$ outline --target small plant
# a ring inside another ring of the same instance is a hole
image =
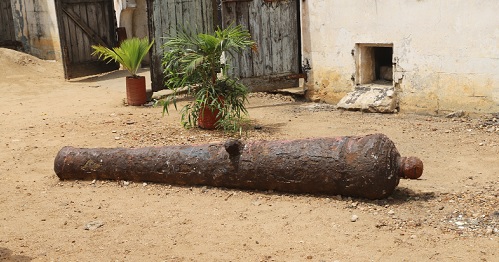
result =
[[[114,61],[120,63],[124,68],[130,72],[131,76],[137,78],[137,72],[141,65],[142,60],[147,54],[155,41],[150,42],[146,37],[141,39],[139,38],[133,38],[124,40],[119,46],[111,49],[103,46],[99,46],[93,45],[92,47],[95,51],[91,54],[99,57],[99,59],[109,62]]]
[[[123,67],[129,71],[131,75],[126,77],[126,85],[127,103],[128,105],[139,106],[145,104],[147,100],[146,86],[145,77],[137,75],[137,72],[141,65],[142,60],[148,53],[155,41],[148,42],[150,41],[146,38],[132,38],[125,40],[117,47],[111,49],[106,47],[93,45],[94,52],[91,54],[98,56],[99,59],[109,62],[114,61],[120,63]]]
[[[171,38],[164,44],[165,53],[162,61],[165,77],[165,86],[174,92],[162,102],[163,108],[163,113],[168,113],[169,106],[173,104],[176,109],[178,95],[185,92],[194,98],[191,102],[184,106],[181,111],[181,122],[185,128],[193,127],[197,124],[205,128],[200,120],[210,113],[215,115],[215,127],[237,131],[239,127],[236,120],[247,114],[246,106],[248,90],[238,79],[228,75],[229,65],[222,60],[222,55],[229,59],[236,53],[242,52],[245,48],[254,47],[255,43],[251,39],[250,33],[239,26],[232,25],[225,29],[218,28],[213,34],[196,34],[180,29],[177,37]],[[227,125],[224,123],[232,123]]]

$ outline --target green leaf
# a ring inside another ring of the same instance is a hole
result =
[[[230,65],[226,62],[222,63],[221,58],[224,53],[227,59],[229,54],[241,52],[254,46],[250,33],[241,26],[231,25],[224,29],[218,28],[214,33],[198,33],[185,29],[179,29],[176,36],[168,38],[166,43],[162,46],[164,53],[162,61],[163,71],[165,78],[164,85],[173,91],[173,102],[181,90],[187,90],[187,95],[191,95],[195,98],[181,109],[181,122],[184,127],[188,128],[196,125],[200,109],[207,105],[211,110],[218,109],[220,118],[218,126],[231,129],[238,129],[240,117],[247,114],[246,106],[248,89],[235,78],[228,75]],[[171,103],[163,103],[164,107],[170,107]],[[164,113],[169,111],[164,108]]]
[[[114,61],[120,63],[123,67],[129,71],[132,76],[136,76],[139,68],[143,59],[147,54],[154,43],[154,41],[149,42],[148,38],[131,38],[123,41],[120,46],[110,49],[106,47],[93,45],[92,47],[95,51],[91,54],[97,57],[102,60],[108,62]]]

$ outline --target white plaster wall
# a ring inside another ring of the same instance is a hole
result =
[[[127,38],[137,37],[139,38],[143,38],[148,36],[148,29],[147,4],[146,0],[114,0],[114,5],[118,23],[118,27],[125,27],[127,34]],[[150,60],[149,56],[146,56],[143,61],[143,65],[149,64]]]
[[[147,4],[146,0],[136,0],[137,6],[137,7],[134,13],[133,20],[133,33],[135,37],[143,38],[149,36],[148,25],[148,21]],[[150,63],[150,58],[147,54],[143,61],[143,65],[149,65]]]
[[[347,92],[353,90],[354,83],[351,79],[355,71],[355,61],[351,53],[357,43],[392,43],[394,51],[395,75],[402,78],[398,87],[401,98],[401,110],[431,112],[442,112],[462,109],[478,112],[498,112],[499,105],[499,1],[495,0],[349,0],[316,0],[302,2],[302,35],[304,59],[308,60],[312,69],[306,86],[310,99],[335,103]]]
[[[141,38],[148,36],[148,28],[147,5],[146,0],[136,0],[137,6],[137,7],[134,13],[133,22],[134,26],[133,31],[134,36]]]
[[[13,12],[16,40],[21,42],[26,52],[43,59],[57,60],[61,60],[61,52],[54,0],[43,0],[39,1],[27,0],[11,0]]]
[[[127,31],[127,38],[136,37],[142,38],[148,35],[148,26],[147,9],[147,5],[146,0],[114,0],[115,12],[116,12],[117,22],[118,27],[125,27]]]
[[[117,27],[120,27],[121,25],[120,19],[121,15],[121,11],[126,7],[126,2],[123,0],[114,0],[113,3],[114,3],[115,11],[116,15]]]

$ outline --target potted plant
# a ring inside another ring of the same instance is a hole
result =
[[[169,39],[163,46],[165,50],[162,62],[165,76],[165,86],[174,92],[163,101],[163,113],[168,113],[169,106],[173,104],[176,109],[178,95],[186,93],[194,98],[191,102],[184,106],[181,111],[181,123],[187,128],[196,125],[202,128],[211,129],[222,127],[237,130],[239,120],[247,113],[246,106],[248,89],[234,77],[228,74],[229,64],[225,62],[222,56],[228,58],[236,52],[240,52],[249,47],[255,48],[255,42],[251,40],[250,33],[239,26],[231,25],[224,29],[217,28],[214,33],[209,34],[199,33],[191,33],[186,30],[180,30],[177,36]]]
[[[111,49],[106,47],[93,45],[94,52],[91,54],[97,56],[104,61],[110,62],[113,61],[120,63],[123,67],[129,71],[131,75],[126,77],[126,85],[127,103],[130,105],[137,106],[145,104],[147,100],[146,95],[146,86],[145,77],[137,75],[137,73],[143,59],[147,54],[155,41],[148,42],[150,41],[145,37],[141,39],[135,38],[127,39],[121,42],[120,46]]]

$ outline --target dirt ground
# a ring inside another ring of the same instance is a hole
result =
[[[225,140],[228,136],[218,131],[182,130],[176,111],[163,117],[159,107],[131,107],[123,105],[125,72],[120,71],[70,82],[64,81],[61,63],[40,60],[11,50],[0,49],[0,139],[0,261],[429,261],[498,261],[499,251],[499,115],[488,114],[451,118],[440,116],[405,114],[372,114],[339,111],[333,106],[305,102],[296,97],[280,94],[252,93],[248,107],[252,125],[241,134],[245,140],[263,139],[270,140],[384,133],[394,141],[402,156],[419,156],[425,164],[423,176],[417,180],[402,180],[393,196],[384,200],[368,200],[335,196],[292,195],[275,192],[257,192],[204,187],[181,187],[157,184],[131,183],[127,181],[59,181],[53,170],[54,157],[63,146],[88,147],[135,147],[201,143]],[[352,222],[354,214],[358,219]]]

